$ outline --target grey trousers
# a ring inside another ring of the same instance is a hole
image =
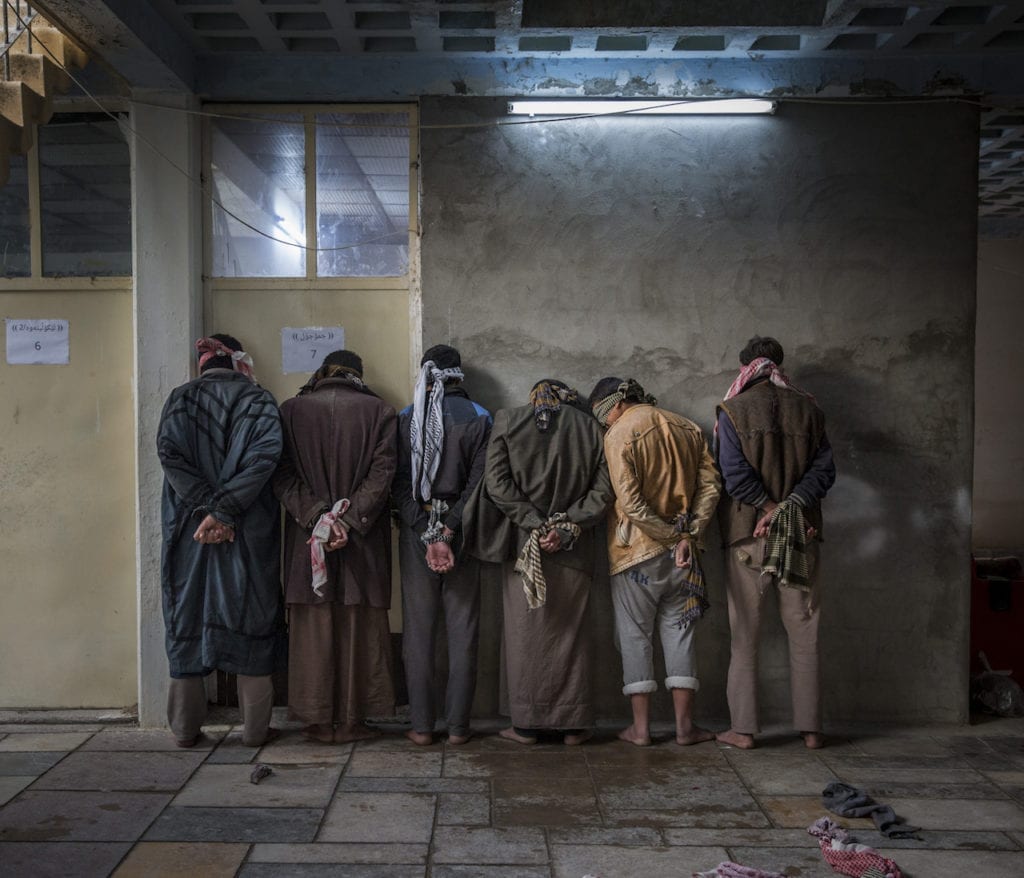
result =
[[[775,576],[762,576],[760,566],[764,556],[765,538],[751,538],[734,543],[727,550],[726,564],[728,604],[731,638],[731,652],[727,685],[727,695],[733,731],[745,734],[759,733],[757,686],[757,655],[763,604],[768,590],[773,587],[777,593],[780,616],[788,637],[790,668],[790,684],[794,727],[800,732],[821,732],[821,722],[818,639],[820,590],[819,583],[818,544],[810,540],[807,551],[811,588],[810,592],[778,585]]]
[[[448,734],[467,735],[470,728],[470,716],[476,685],[480,611],[479,562],[467,556],[457,559],[455,568],[448,574],[435,574],[426,564],[425,547],[412,529],[403,525],[400,532],[399,557],[402,574],[403,654],[413,730],[423,733],[433,733],[438,710],[439,686],[435,672],[436,640],[443,616],[447,636],[448,668],[444,713]]]
[[[665,689],[700,689],[696,669],[694,634],[695,622],[683,623],[681,616],[686,597],[680,586],[683,572],[675,566],[673,551],[665,551],[657,556],[611,576],[611,594],[614,608],[616,644],[620,650],[623,666],[623,694],[628,696],[656,691],[658,685],[654,679],[653,646],[654,630],[658,630],[666,665]]]
[[[183,678],[171,678],[168,696],[168,722],[174,737],[180,741],[190,741],[198,736],[207,713],[207,698],[203,676],[194,676]],[[272,676],[251,676],[237,675],[238,698],[243,725],[242,741],[245,746],[261,746],[266,739],[270,721],[274,695]]]

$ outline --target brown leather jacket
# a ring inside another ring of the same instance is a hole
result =
[[[691,516],[686,529],[697,548],[703,548],[705,529],[716,507],[721,487],[720,478],[700,428],[683,416],[646,404],[639,404],[629,407],[606,433],[604,441],[605,453],[616,498],[608,523],[609,571],[615,574],[651,558],[674,546],[680,539],[674,521],[682,514]]]

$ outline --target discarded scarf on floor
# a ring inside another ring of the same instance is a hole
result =
[[[413,499],[420,503],[431,501],[431,487],[438,470],[444,445],[444,426],[443,403],[445,392],[445,380],[462,380],[464,374],[460,368],[439,369],[431,359],[422,365],[415,387],[410,432]]]
[[[841,782],[830,782],[822,792],[822,803],[830,811],[843,817],[871,817],[877,829],[888,838],[916,838],[920,828],[905,823],[902,818],[897,817],[891,806],[879,804],[861,790]]]
[[[343,378],[362,390],[368,390],[359,372],[350,367],[336,364],[323,364],[300,389],[297,395],[304,395],[310,393],[320,381],[331,378]]]
[[[540,539],[553,528],[559,531],[562,538],[562,548],[567,550],[581,533],[580,526],[568,520],[566,513],[555,513],[542,527],[532,530],[524,545],[521,553],[514,566],[514,571],[523,575],[524,589],[529,609],[536,609],[546,604],[546,580],[542,569]]]
[[[561,409],[563,403],[575,406],[580,406],[580,399],[577,391],[558,381],[549,379],[538,382],[531,391],[530,402],[534,409],[534,417],[537,428],[540,432],[545,432],[549,429],[553,415]]]
[[[781,585],[808,591],[810,586],[806,548],[806,526],[802,507],[794,500],[785,500],[777,506],[771,519],[766,540],[764,558],[761,569],[763,574],[774,574]]]
[[[729,861],[721,863],[710,871],[692,873],[692,878],[786,878],[782,873],[743,866],[734,862]]]
[[[208,337],[204,337],[197,340],[195,344],[199,357],[199,369],[211,359],[217,357],[226,357],[231,359],[233,370],[242,374],[254,383],[256,383],[253,360],[249,354],[243,351],[235,351],[219,340]]]
[[[322,589],[327,580],[327,572],[324,545],[331,539],[332,526],[348,509],[351,502],[347,499],[343,499],[336,502],[329,512],[323,513],[318,520],[307,543],[310,547],[310,551],[312,571],[312,588],[317,597],[323,597]]]
[[[635,402],[653,405],[657,405],[657,398],[645,392],[642,386],[634,379],[628,379],[619,384],[615,392],[595,402],[592,408],[593,414],[602,427],[607,427],[608,416],[612,409],[621,401]]]
[[[807,829],[808,833],[818,838],[819,844],[823,857],[835,873],[856,878],[903,878],[903,874],[895,862],[883,856],[870,847],[852,842],[848,833],[829,818],[825,817],[819,819]]]

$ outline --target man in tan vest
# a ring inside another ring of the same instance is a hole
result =
[[[727,592],[731,635],[731,655],[727,688],[732,728],[717,735],[719,741],[745,749],[754,748],[754,735],[759,732],[757,694],[757,646],[763,603],[769,587],[777,590],[780,613],[789,645],[793,722],[809,749],[818,749],[825,743],[821,731],[819,664],[817,637],[820,613],[818,545],[822,537],[821,501],[835,481],[835,469],[823,415],[812,396],[794,387],[781,370],[784,349],[775,338],[754,336],[740,354],[741,370],[717,410],[717,460],[726,488],[718,511],[726,553]]]

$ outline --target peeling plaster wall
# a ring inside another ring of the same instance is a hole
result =
[[[1010,549],[1024,552],[1024,446],[1019,430],[1024,421],[1024,397],[1014,372],[1014,365],[1020,357],[1020,328],[1024,320],[1024,298],[1021,294],[1021,280],[1024,275],[1024,240],[1018,238],[979,241],[976,371],[974,505],[973,545],[977,549]]]
[[[462,349],[470,390],[490,409],[523,402],[534,380],[552,374],[588,390],[607,373],[636,376],[669,407],[710,428],[715,404],[734,377],[739,347],[755,331],[780,337],[791,377],[818,397],[826,412],[841,477],[826,502],[825,592],[822,637],[826,721],[965,721],[967,713],[966,669],[973,429],[973,332],[975,308],[977,117],[966,105],[784,106],[776,117],[608,119],[422,131],[423,343],[450,342]],[[706,557],[714,606],[698,634],[702,684],[699,712],[707,721],[724,722],[729,630],[716,534]],[[592,602],[599,650],[598,713],[624,716],[619,660],[612,646],[607,580],[596,582]],[[770,617],[762,639],[762,720],[788,719],[787,659],[781,627]],[[497,708],[499,620],[497,579],[488,573],[478,711]],[[503,100],[435,98],[422,101],[423,125],[505,120]]]

